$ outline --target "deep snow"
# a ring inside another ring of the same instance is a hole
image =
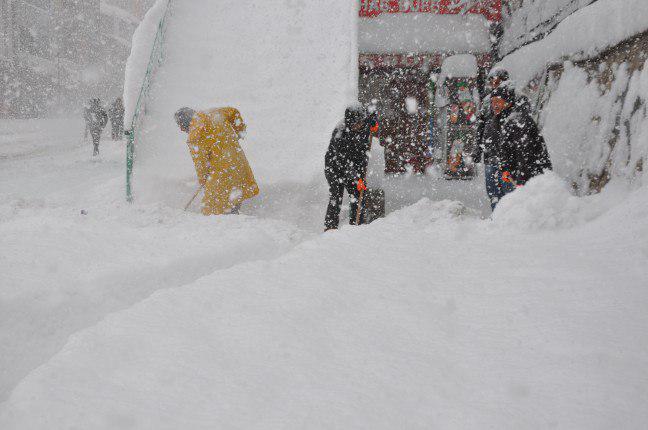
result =
[[[562,178],[547,174],[505,198],[489,220],[482,176],[473,181],[446,181],[433,171],[426,177],[381,178],[381,148],[374,147],[372,183],[386,188],[389,216],[371,225],[321,234],[327,196],[320,167],[330,132],[342,113],[350,42],[321,36],[344,33],[347,4],[285,1],[239,3],[178,0],[168,27],[172,39],[147,111],[145,146],[138,150],[135,205],[123,203],[123,142],[104,142],[100,160],[90,160],[90,145],[81,141],[82,125],[74,120],[0,122],[0,244],[0,353],[0,428],[552,428],[642,428],[648,419],[648,289],[648,189],[638,179],[631,187],[617,178],[601,195],[575,198]],[[181,133],[174,129],[171,113],[179,104],[219,105],[238,104],[251,127],[246,146],[263,193],[244,207],[242,216],[208,218],[181,209],[195,186]],[[314,81],[312,63],[325,67]]]
[[[648,30],[648,3],[644,0],[598,0],[566,17],[547,37],[519,49],[512,54],[505,57],[498,65],[510,71],[511,76],[521,88],[537,75],[541,75],[545,67],[561,62],[566,59],[574,61],[592,58],[609,48],[631,37]]]
[[[606,211],[606,195],[564,204],[563,196],[556,207],[536,207],[536,202],[551,202],[554,195],[568,194],[561,181],[550,175],[533,181],[528,186],[505,199],[493,222],[480,220],[458,203],[423,200],[367,227],[344,229],[307,240],[280,258],[223,269],[186,285],[161,291],[127,310],[110,315],[100,323],[72,336],[61,352],[22,381],[0,414],[1,428],[365,428],[641,428],[648,418],[648,330],[647,257],[647,227],[648,203],[646,189],[634,193],[620,205]]]

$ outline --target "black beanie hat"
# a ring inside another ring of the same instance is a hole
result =
[[[190,125],[195,112],[193,109],[187,107],[183,107],[176,112],[174,116],[177,124],[183,129],[188,129]]]
[[[352,104],[346,108],[345,113],[345,121],[346,125],[351,125],[359,121],[363,120],[366,116],[366,111],[361,105],[357,104]]]

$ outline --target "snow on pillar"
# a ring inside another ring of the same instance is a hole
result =
[[[356,0],[354,1],[349,1],[349,32],[350,36],[349,43],[348,73],[347,92],[347,100],[348,104],[356,103],[358,100],[358,82],[359,78],[358,57],[358,20],[360,9],[359,10],[360,0]]]

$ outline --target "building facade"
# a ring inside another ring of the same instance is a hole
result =
[[[501,0],[476,0],[472,1],[456,0],[360,0],[360,10],[358,36],[359,68],[359,98],[362,103],[375,105],[381,121],[381,136],[385,145],[385,173],[390,174],[401,174],[410,168],[422,174],[435,158],[435,98],[436,80],[440,75],[445,60],[450,57],[474,58],[476,74],[468,83],[474,88],[483,89],[484,77],[493,62],[498,41],[497,30],[501,28]]]

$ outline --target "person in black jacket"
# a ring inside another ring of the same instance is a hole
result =
[[[90,100],[89,106],[84,110],[84,117],[86,124],[86,130],[89,130],[92,137],[93,145],[93,156],[99,155],[99,146],[100,138],[103,128],[107,125],[108,117],[98,98],[95,98]]]
[[[471,156],[474,163],[479,163],[483,157],[485,176],[485,181],[486,191],[490,201],[492,210],[494,210],[498,202],[508,191],[508,184],[502,183],[501,178],[501,172],[499,168],[499,128],[492,111],[490,100],[491,96],[489,93],[484,99],[478,116],[477,129],[477,143]],[[493,68],[488,76],[488,83],[491,91],[494,90],[509,79],[509,75],[506,70],[499,68]]]
[[[496,120],[499,131],[499,163],[503,181],[516,186],[522,186],[531,178],[553,168],[545,142],[529,110],[518,104],[514,89],[507,85],[503,85],[493,91],[491,98],[491,107]]]
[[[479,163],[483,155],[486,191],[490,201],[492,210],[494,210],[497,204],[502,197],[512,190],[512,185],[502,181],[499,158],[500,144],[499,125],[493,113],[491,106],[491,93],[484,98],[478,117],[477,128],[477,144],[472,154],[473,163]],[[488,76],[488,86],[491,92],[503,85],[510,85],[509,74],[505,69],[497,67],[491,70]],[[528,98],[523,95],[515,95],[515,108],[524,111],[530,115],[532,110]]]
[[[345,111],[344,120],[334,129],[328,149],[325,156],[325,174],[329,187],[330,196],[325,221],[325,230],[336,229],[339,223],[339,216],[345,189],[350,196],[350,224],[355,225],[358,206],[359,190],[366,176],[371,133],[377,130],[377,122],[374,114],[369,114],[362,106],[349,106]]]
[[[111,123],[112,133],[112,140],[118,140],[122,138],[124,130],[124,111],[125,111],[122,98],[118,97],[112,104],[108,112],[108,115]]]

